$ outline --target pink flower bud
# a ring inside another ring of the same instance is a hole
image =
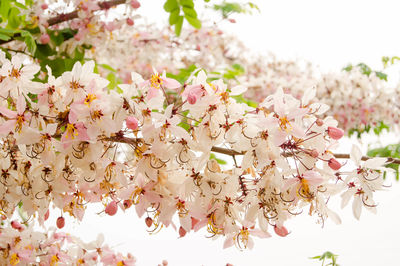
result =
[[[228,21],[232,23],[236,23],[236,20],[234,19],[228,19]]]
[[[112,201],[106,206],[105,211],[105,213],[111,216],[115,215],[117,213],[118,207],[116,201]]]
[[[340,169],[342,165],[336,160],[337,159],[332,158],[328,161],[328,165],[331,169],[335,170],[335,171]]]
[[[46,221],[49,217],[49,211],[48,209],[44,216],[44,221]]]
[[[131,207],[132,203],[132,201],[130,200],[124,200],[123,203],[124,208],[127,209]]]
[[[285,229],[287,228],[283,226],[279,226],[275,225],[274,228],[275,233],[279,236],[284,237],[288,235],[289,233],[287,229]]]
[[[130,18],[126,18],[128,19],[126,21],[129,26],[133,26],[134,25],[134,21]]]
[[[164,260],[163,259],[162,264],[163,266],[167,266],[168,265],[168,261]]]
[[[319,118],[316,120],[317,127],[318,126],[322,126],[323,124],[323,120]]]
[[[181,226],[180,225],[179,231],[179,235],[180,237],[184,237],[186,234],[187,233],[185,229]]]
[[[59,229],[62,229],[65,225],[65,218],[61,216],[57,218],[56,224]]]
[[[46,10],[48,7],[49,6],[45,3],[41,5],[41,9],[44,10]]]
[[[196,46],[196,50],[199,51],[201,51],[201,47],[198,43]]]
[[[317,158],[319,154],[317,150],[315,149],[313,149],[310,154],[313,158]]]
[[[137,9],[141,6],[139,2],[136,0],[132,0],[130,4],[131,4],[132,8]]]
[[[145,218],[145,222],[147,226],[147,227],[151,227],[153,223],[153,222],[152,218],[148,217]]]
[[[197,100],[196,96],[194,94],[190,93],[189,92],[187,99],[188,103],[191,104],[195,104]]]
[[[50,37],[47,33],[43,33],[45,34],[42,34],[40,38],[40,42],[43,44],[45,44],[49,43],[50,39]]]
[[[132,130],[136,130],[138,127],[138,121],[135,117],[131,116],[128,116],[126,119],[126,124],[128,128]]]
[[[11,224],[12,228],[13,228],[21,232],[22,231],[24,230],[23,226],[17,221],[15,221],[15,220],[11,222]]]
[[[345,132],[341,129],[333,127],[328,127],[328,135],[333,139],[337,140],[343,137],[344,133]]]

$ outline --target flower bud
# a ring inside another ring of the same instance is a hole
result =
[[[46,33],[45,33],[41,35],[40,40],[41,44],[45,44],[49,43],[50,39],[50,36]]]
[[[62,229],[65,225],[65,218],[61,216],[59,217],[58,217],[56,222],[57,228]]]
[[[136,0],[132,0],[130,4],[131,4],[132,8],[137,9],[141,6],[139,2]]]
[[[48,7],[49,6],[45,3],[41,5],[41,9],[44,10],[46,10]]]
[[[124,208],[127,209],[131,207],[132,203],[132,201],[130,200],[124,200],[123,203]]]
[[[288,235],[289,233],[287,229],[285,229],[287,228],[283,226],[279,226],[275,225],[274,228],[275,233],[279,236],[284,237]]]
[[[319,118],[316,120],[317,127],[318,126],[322,126],[323,124],[323,120]]]
[[[191,104],[195,104],[197,100],[196,96],[194,94],[190,93],[189,92],[187,99],[188,103]]]
[[[111,216],[115,215],[117,213],[118,207],[116,201],[112,201],[106,206],[105,211],[105,213]]]
[[[129,26],[133,26],[134,25],[134,21],[130,18],[126,18],[128,19],[126,21]]]
[[[186,234],[187,233],[185,229],[181,226],[180,225],[179,231],[179,235],[180,237],[184,237]]]
[[[13,228],[21,232],[22,231],[24,230],[23,226],[17,221],[15,221],[15,220],[11,222],[11,224],[12,228]]]
[[[328,127],[328,130],[327,131],[329,136],[333,139],[337,140],[343,137],[344,133],[344,131],[338,128],[334,127]]]
[[[331,169],[335,170],[335,171],[340,169],[342,165],[336,160],[337,159],[332,158],[328,161],[328,165]]]
[[[153,223],[153,222],[152,218],[148,217],[145,218],[145,222],[147,226],[147,227],[151,227]]]
[[[138,127],[138,121],[135,117],[131,116],[128,116],[126,119],[126,125],[129,129],[134,130],[136,130]]]
[[[44,221],[46,221],[49,217],[49,209],[48,209],[44,216]]]
[[[236,20],[234,19],[229,19],[227,20],[231,23],[236,23]]]
[[[313,158],[317,158],[319,154],[317,150],[315,149],[313,149],[310,153],[310,154]]]

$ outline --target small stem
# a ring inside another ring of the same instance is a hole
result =
[[[78,8],[77,10],[64,14],[60,14],[47,20],[48,25],[51,26],[67,21],[77,18],[78,18]],[[101,10],[106,10],[118,5],[123,4],[127,2],[126,0],[109,0],[111,1],[106,1],[98,3],[99,6]],[[20,37],[21,35],[20,33],[16,33],[11,37],[13,38],[7,41],[1,40],[0,41],[0,45],[7,43],[8,43],[15,40],[14,38],[16,37]]]
[[[132,138],[124,137],[112,137],[108,138],[101,139],[103,140],[123,143],[137,145],[139,141],[141,143],[141,139]],[[244,151],[240,152],[231,149],[213,146],[211,149],[211,151],[231,156],[240,155],[244,155],[245,153]],[[338,159],[350,159],[350,154],[343,154],[339,153],[337,154],[333,153],[334,157]],[[400,165],[400,159],[388,157],[381,157],[387,159],[387,163],[391,163],[398,164]],[[377,157],[374,157],[362,156],[361,160],[364,161]],[[291,157],[294,155],[291,153],[283,153],[281,154],[285,157]]]

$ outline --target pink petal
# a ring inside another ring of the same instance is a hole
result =
[[[0,107],[0,113],[8,118],[13,119],[15,119],[17,115],[18,114],[14,111],[12,111],[4,107]]]
[[[26,107],[26,103],[25,99],[23,95],[20,95],[17,100],[17,112],[18,114],[22,114],[25,111]]]
[[[0,126],[0,134],[4,134],[4,133],[8,134],[9,132],[13,131],[14,128],[16,123],[16,120],[9,120],[5,122]]]
[[[234,245],[234,240],[232,236],[228,236],[224,242],[223,247],[223,249],[225,249]]]
[[[181,86],[181,84],[177,81],[173,79],[169,78],[163,78],[163,80],[165,87],[169,89],[173,89],[180,88]]]

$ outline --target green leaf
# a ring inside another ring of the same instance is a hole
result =
[[[178,9],[176,9],[170,13],[169,20],[169,24],[172,25],[176,24],[178,22],[179,18],[180,10]]]
[[[201,21],[196,18],[194,18],[185,14],[185,16],[186,20],[190,23],[189,24],[193,26],[194,28],[199,29],[201,28]]]
[[[180,4],[185,7],[192,8],[193,10],[194,6],[193,0],[179,0]]]
[[[353,67],[350,63],[349,65],[343,68],[343,70],[348,72],[352,70]]]
[[[183,16],[179,16],[179,17],[176,23],[175,24],[175,34],[178,36],[180,36],[182,28],[183,20]]]
[[[164,10],[167,12],[171,12],[175,10],[175,9],[179,9],[179,5],[177,1],[178,0],[167,0],[164,5]]]
[[[185,17],[187,16],[197,19],[197,13],[193,8],[189,8],[184,6],[182,9],[185,15]]]
[[[0,32],[0,40],[7,41],[11,39],[11,37],[7,35],[1,34]]]
[[[387,74],[383,73],[384,72],[375,71],[376,76],[382,80],[388,81],[387,80]]]
[[[210,160],[214,159],[216,160],[218,164],[225,165],[228,163],[224,160],[217,158],[215,154],[214,153],[210,153],[210,157],[209,158]]]
[[[259,7],[257,7],[259,6],[251,2],[250,2],[247,4],[251,7],[249,8],[255,9],[259,12],[261,12]]]
[[[107,64],[99,64],[99,66],[101,66],[103,68],[113,72],[116,72],[116,70]]]
[[[4,28],[0,28],[0,33],[1,33],[11,36],[18,32],[21,32],[18,30]]]
[[[372,71],[371,68],[364,63],[360,63],[356,66],[360,67],[361,70],[363,74],[367,75],[368,76],[370,75]]]
[[[24,5],[20,3],[16,2],[14,2],[14,4],[15,6],[25,10],[28,10],[28,8]]]
[[[24,39],[25,44],[26,44],[29,51],[32,55],[34,55],[37,47],[36,44],[35,40],[32,35],[29,31],[23,31],[22,30],[21,35]]]
[[[9,0],[1,0],[0,3],[0,16],[6,20],[8,19],[9,10],[11,6]]]
[[[8,27],[12,28],[13,29],[17,29],[21,23],[20,16],[19,18],[20,10],[18,8],[14,7],[13,6],[10,10],[9,8],[8,21]]]

